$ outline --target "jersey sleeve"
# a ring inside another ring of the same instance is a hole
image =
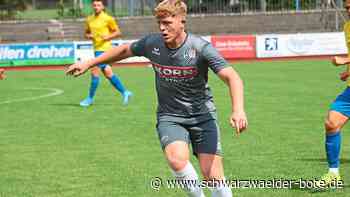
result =
[[[149,37],[145,37],[141,39],[132,43],[131,45],[131,49],[132,53],[136,56],[146,56],[146,46],[147,38]]]
[[[112,17],[108,17],[107,25],[109,30],[114,31],[120,31],[119,27],[116,20]]]
[[[202,55],[209,67],[214,73],[218,73],[220,70],[226,67],[227,67],[228,63],[210,43],[209,43],[205,45],[202,50]]]

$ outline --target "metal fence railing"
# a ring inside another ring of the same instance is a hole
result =
[[[327,4],[331,4],[332,1],[338,7],[342,7],[345,0],[186,0],[188,8],[190,14],[208,14],[217,13],[221,14],[230,13],[235,13],[242,14],[258,12],[275,12],[296,11],[315,10],[319,10]],[[155,5],[157,4],[158,0],[109,0],[109,7],[115,15],[126,16],[137,16],[150,15]]]
[[[320,10],[324,9],[326,7],[335,7],[342,8],[345,0],[185,0],[190,14],[242,14],[240,15],[255,13],[284,12],[297,11]],[[22,20],[52,19],[63,18],[79,18],[83,17],[91,12],[91,0],[0,0],[0,20],[7,20],[11,19]],[[145,16],[152,15],[152,11],[159,0],[105,0],[105,3],[109,12],[113,15],[118,17],[125,16]]]

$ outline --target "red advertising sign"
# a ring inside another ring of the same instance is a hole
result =
[[[213,45],[220,53],[224,58],[231,59],[245,59],[256,58],[256,51],[255,36],[251,35],[227,35],[223,36],[211,36],[211,42]]]

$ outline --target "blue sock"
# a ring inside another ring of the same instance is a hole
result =
[[[100,81],[100,78],[99,77],[91,76],[91,81],[89,93],[89,96],[92,100],[93,98],[94,97]]]
[[[122,83],[120,79],[115,75],[114,75],[109,79],[111,84],[122,94],[125,92],[125,88]]]
[[[329,168],[338,168],[339,166],[339,157],[341,145],[341,136],[340,131],[335,132],[337,133],[330,134],[326,134],[326,141],[325,145],[326,149],[328,164]]]

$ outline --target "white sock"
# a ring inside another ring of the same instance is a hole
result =
[[[329,168],[329,172],[333,173],[337,175],[339,175],[339,168]]]
[[[194,168],[190,162],[188,162],[184,169],[181,170],[176,172],[172,170],[173,174],[177,180],[189,180],[193,181],[196,180],[199,185],[199,183],[198,176]],[[193,185],[188,185],[188,186],[189,187],[183,188],[187,193],[189,197],[205,197],[203,191],[201,187]]]
[[[232,192],[230,188],[228,187],[221,187],[217,188],[213,188],[212,191],[212,197],[232,197]]]
[[[226,185],[220,185],[216,187],[211,189],[212,197],[232,197],[232,190]],[[226,181],[221,181],[224,182]]]

